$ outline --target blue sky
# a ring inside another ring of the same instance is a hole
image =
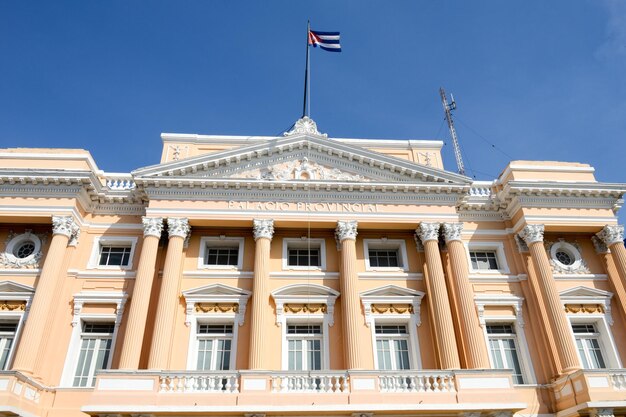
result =
[[[301,116],[306,27],[309,18],[313,29],[342,31],[342,54],[311,50],[312,94],[311,115],[321,131],[333,137],[413,139],[444,139],[444,161],[448,170],[456,169],[438,93],[440,85],[455,95],[458,106],[455,116],[468,174],[479,179],[494,179],[510,159],[579,161],[594,165],[599,181],[626,182],[623,163],[626,152],[626,0],[428,1],[174,1],[1,1],[0,6],[0,147],[66,147],[90,149],[101,169],[112,172],[125,172],[158,162],[161,149],[160,132],[248,135],[278,135]]]

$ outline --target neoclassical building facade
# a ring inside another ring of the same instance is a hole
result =
[[[126,173],[102,172],[87,151],[60,149],[0,149],[0,416],[343,416],[603,416],[626,415],[626,251],[617,217],[626,185],[597,182],[592,166],[582,163],[511,161],[493,181],[476,181],[443,169],[440,141],[340,139],[321,134],[313,121],[305,117],[281,138],[164,134],[161,163]]]

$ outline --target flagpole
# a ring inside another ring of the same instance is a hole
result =
[[[302,117],[305,117],[307,114],[307,109],[308,87],[309,85],[308,80],[309,58],[309,39],[310,23],[311,22],[307,21],[307,26],[306,49],[306,59],[305,70],[304,91],[304,95],[303,108]]]

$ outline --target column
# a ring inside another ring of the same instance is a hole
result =
[[[561,365],[561,374],[568,373],[581,368],[572,336],[570,324],[567,318],[557,290],[553,276],[552,270],[543,242],[544,225],[527,225],[519,234],[528,247],[536,274],[537,283],[543,299],[548,319],[555,337],[557,352],[559,356]]]
[[[145,329],[150,298],[155,270],[159,242],[163,228],[163,218],[158,217],[154,218],[143,217],[142,221],[144,229],[144,238],[141,252],[131,301],[126,329],[122,346],[119,369],[138,370]]]
[[[460,369],[460,364],[451,311],[438,243],[440,223],[421,223],[415,232],[424,246],[426,263],[425,278],[428,295],[430,318],[434,330],[437,349],[438,349],[441,369]]]
[[[166,369],[168,365],[175,315],[178,304],[179,286],[183,256],[184,241],[191,231],[187,218],[167,218],[169,239],[155,319],[155,326],[151,346],[148,365],[148,369]]]
[[[596,234],[597,238],[607,246],[610,251],[613,260],[623,285],[626,285],[626,249],[624,245],[624,225],[606,225],[601,231]]]
[[[271,241],[274,233],[273,220],[269,219],[253,219],[253,234],[255,241],[255,250],[253,284],[251,322],[251,329],[249,359],[249,369],[256,370],[268,369],[264,362],[264,356],[270,353],[263,348],[263,339],[265,330],[269,325],[267,318],[269,306],[269,294],[268,285],[270,269],[270,251]]]
[[[28,316],[16,353],[13,369],[27,373],[32,373],[36,362],[38,350],[44,334],[46,321],[51,313],[52,303],[58,301],[53,299],[55,289],[61,270],[70,238],[77,235],[79,230],[71,216],[52,216],[53,237],[39,278]]]
[[[490,369],[488,352],[484,336],[478,317],[474,299],[473,288],[469,280],[469,274],[468,261],[465,247],[461,240],[462,223],[443,223],[443,230],[444,238],[448,249],[453,275],[451,280],[454,286],[459,317],[461,337],[465,347],[468,369]]]
[[[335,233],[336,239],[339,243],[341,252],[340,275],[341,298],[343,325],[345,348],[345,361],[347,369],[364,369],[362,354],[359,348],[358,337],[358,329],[363,321],[358,290],[358,278],[356,264],[357,260],[356,251],[357,221],[338,221]]]

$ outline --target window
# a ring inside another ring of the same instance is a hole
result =
[[[510,272],[506,259],[503,242],[469,241],[466,246],[470,272],[478,274],[509,274]]]
[[[326,270],[325,251],[325,244],[324,239],[308,239],[305,237],[300,239],[283,239],[283,269],[303,269],[305,270],[316,269]]]
[[[405,241],[401,239],[393,240],[383,239],[364,239],[364,245],[366,266],[366,270],[386,271],[384,270],[396,271],[401,270],[408,271],[407,257],[406,250]]]
[[[232,342],[233,338],[233,324],[207,324],[199,323],[197,327],[197,370],[229,370],[230,368]]]
[[[297,324],[287,325],[288,362],[288,370],[322,370],[322,325]]]
[[[9,359],[17,331],[18,321],[8,321],[2,320],[0,323],[0,370],[5,370],[8,366]]]
[[[493,367],[497,369],[513,369],[513,381],[517,384],[524,384],[524,380],[517,347],[517,338],[515,332],[514,325],[510,323],[495,323],[485,325],[488,337],[489,347],[489,351],[491,358]]]
[[[198,268],[203,269],[242,269],[243,249],[244,238],[220,236],[218,237],[203,237],[201,240],[200,256],[198,264]]]
[[[572,323],[572,328],[576,344],[583,368],[588,369],[601,369],[607,367],[604,358],[601,345],[601,336],[594,323]]]
[[[559,240],[551,244],[549,248],[550,262],[554,273],[559,274],[584,273],[591,273],[584,259],[582,259],[581,251],[576,242],[569,243],[562,239]]]
[[[19,268],[27,267],[34,268],[39,267],[39,261],[42,256],[42,247],[45,242],[45,237],[34,234],[31,230],[26,230],[25,233],[17,235],[10,231],[7,241],[6,250],[0,253],[0,267]]]
[[[373,249],[369,249],[369,256],[370,266],[375,267],[399,267],[399,257],[398,250]]]
[[[120,246],[100,245],[100,253],[98,265],[101,266],[128,266],[130,258],[131,248],[130,246]]]
[[[130,269],[132,266],[133,257],[137,239],[136,237],[111,237],[99,236],[94,239],[94,245],[88,267],[93,269],[97,268],[106,269]]]
[[[95,374],[99,369],[108,369],[114,330],[114,323],[97,322],[83,322],[80,345],[80,351],[72,385],[75,387],[93,387],[95,384]]]
[[[376,343],[376,352],[378,360],[378,369],[385,370],[406,370],[411,368],[409,357],[409,336],[406,325],[385,325],[375,325]]]
[[[499,270],[497,259],[496,251],[470,251],[470,258],[473,270]]]

